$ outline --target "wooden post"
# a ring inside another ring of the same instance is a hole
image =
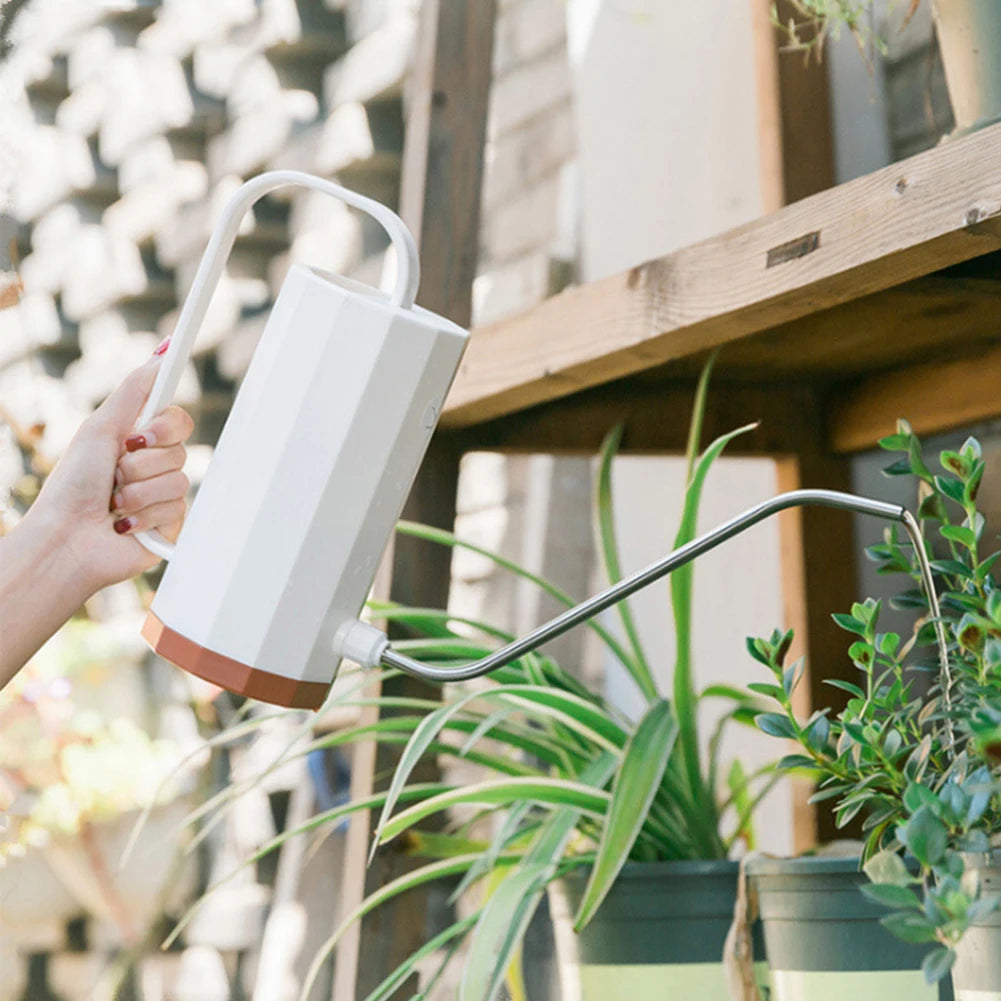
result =
[[[817,508],[796,508],[780,514],[780,559],[785,622],[797,634],[790,657],[806,657],[806,672],[796,696],[796,711],[802,715],[829,705],[836,710],[844,704],[839,690],[823,683],[824,679],[854,680],[855,670],[845,652],[847,639],[831,618],[833,612],[847,611],[855,597],[855,546],[852,516],[840,511]],[[849,460],[824,451],[823,419],[816,401],[812,413],[805,411],[799,417],[813,432],[804,436],[805,445],[795,454],[777,457],[776,484],[778,492],[810,487],[852,491]],[[798,782],[794,785],[793,824],[794,847],[797,852],[839,836],[828,803],[812,806],[806,802],[813,791],[812,783]]]
[[[406,131],[399,211],[419,242],[422,272],[418,303],[462,325],[469,326],[479,235],[479,216],[487,105],[491,78],[495,0],[424,0],[415,65],[406,99]],[[364,996],[407,956],[429,937],[428,923],[435,900],[434,888],[381,907],[338,952],[333,995],[335,1001]],[[404,511],[404,517],[447,528],[453,527],[460,449],[440,431],[435,437]],[[404,603],[444,607],[448,596],[450,553],[403,538],[396,540],[392,561],[391,597]],[[367,893],[411,867],[406,859],[387,853],[377,859],[364,882],[354,876],[351,898],[344,901],[344,910],[355,904],[362,889]],[[361,817],[351,830],[345,872],[349,879],[364,868],[369,819]],[[381,748],[375,756],[375,775],[357,775],[351,792],[356,796],[386,782],[396,756]],[[397,679],[383,687],[386,692],[428,695],[428,689],[409,679]]]

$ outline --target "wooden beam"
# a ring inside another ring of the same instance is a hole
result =
[[[776,326],[878,292],[1001,247],[1001,176],[984,169],[984,164],[1001,162],[1001,124],[795,203],[774,214],[617,275],[567,291],[514,318],[476,331],[445,408],[444,425],[456,427],[481,422],[727,343],[736,343]]]
[[[828,420],[828,439],[834,452],[847,453],[874,447],[880,438],[893,432],[898,418],[907,419],[917,433],[936,433],[969,424],[1001,417],[1001,317],[999,313],[995,343],[977,352],[952,359],[913,366],[873,376],[835,394],[831,402]]]
[[[685,451],[696,379],[652,385],[633,378],[603,386],[455,433],[462,451],[481,450],[557,454],[596,454],[606,433],[620,422],[625,426],[620,451],[624,454],[681,454]],[[813,447],[797,417],[805,407],[812,407],[812,388],[802,383],[739,384],[715,379],[710,387],[702,438],[707,442],[728,431],[758,420],[759,428],[732,441],[726,454],[769,455]]]
[[[912,363],[920,363],[938,355],[949,357],[958,342],[966,346],[996,341],[999,333],[998,304],[1001,299],[1001,279],[934,274],[807,316],[730,345],[722,353],[717,371],[730,377],[773,377],[805,375],[812,380],[842,380]],[[997,254],[986,255],[992,262]]]
[[[472,0],[464,4],[443,0],[423,0],[413,75],[406,96],[406,125],[399,210],[418,241],[422,266],[420,304],[465,326],[469,324],[478,245],[480,199],[487,102],[491,77],[495,0]],[[388,904],[356,926],[351,941],[338,951],[333,1001],[366,996],[387,974],[429,938],[428,923],[442,903],[434,887]],[[450,553],[442,547],[421,546],[415,539],[399,538],[393,548],[391,598],[406,603],[444,607],[448,600]],[[432,444],[404,511],[404,517],[447,528],[453,527],[460,452],[451,440],[439,433]],[[351,894],[344,897],[344,910],[359,901],[363,887],[368,893],[415,866],[415,862],[391,851],[378,854],[365,879],[355,876]],[[367,775],[352,783],[355,796],[387,784],[396,758],[380,747]],[[361,818],[353,824],[345,874],[364,872],[369,819]],[[428,687],[406,678],[385,683],[386,694],[429,694]],[[413,994],[417,985],[407,982],[399,990]]]
[[[856,597],[854,532],[852,518],[844,512],[818,508],[795,508],[779,515],[780,559],[785,624],[796,632],[791,658],[805,657],[805,675],[796,696],[796,712],[806,717],[814,709],[829,706],[836,710],[843,705],[840,691],[824,683],[825,679],[854,680],[855,669],[847,655],[844,634],[831,619],[831,613],[848,610]],[[777,456],[776,483],[778,492],[813,487],[851,491],[851,475],[848,461],[825,452],[822,447],[822,402],[818,395],[811,406],[804,406],[798,418],[814,447],[802,447],[794,455]],[[794,849],[798,852],[838,836],[829,802],[812,805],[806,802],[814,790],[810,784],[794,783],[793,822]]]

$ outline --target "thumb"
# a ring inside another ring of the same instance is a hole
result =
[[[152,389],[158,371],[161,358],[155,355],[140,367],[131,372],[105,400],[95,413],[95,417],[119,434],[125,434],[132,429]]]

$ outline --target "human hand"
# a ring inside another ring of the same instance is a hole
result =
[[[43,518],[53,527],[80,575],[80,581],[90,592],[131,577],[155,565],[159,560],[131,536],[137,531],[157,529],[170,539],[175,539],[183,522],[188,481],[182,470],[186,453],[183,445],[193,430],[192,418],[180,408],[172,405],[155,417],[148,427],[135,434],[134,425],[156,378],[162,349],[156,355],[126,378],[102,405],[83,423],[50,476],[31,510],[36,520]]]

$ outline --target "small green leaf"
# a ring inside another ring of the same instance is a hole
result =
[[[958,480],[952,478],[940,476],[935,476],[935,485],[938,490],[947,497],[959,503],[963,503],[963,484]]]
[[[748,684],[748,689],[755,693],[781,701],[785,694],[782,688],[777,685],[766,683],[753,682]]]
[[[783,757],[778,763],[778,768],[782,770],[801,769],[816,769],[817,765],[812,759],[804,755],[791,754]]]
[[[792,723],[786,716],[775,713],[759,714],[755,719],[757,726],[764,732],[772,736],[783,738],[795,738],[795,731]]]
[[[875,902],[891,908],[909,908],[920,909],[921,901],[915,892],[909,888],[889,883],[871,883],[861,885],[861,892],[869,899]]]
[[[958,542],[967,547],[972,549],[975,545],[977,541],[977,535],[974,529],[965,526],[947,525],[942,525],[939,530],[941,535],[948,540]]]
[[[866,630],[866,624],[853,616],[843,613],[835,613],[831,616],[839,626],[847,631],[854,633],[861,636],[865,636]]]
[[[950,971],[955,962],[956,956],[955,950],[944,946],[937,946],[924,957],[922,964],[922,970],[926,983],[933,984],[945,977]]]
[[[923,943],[932,942],[936,940],[935,926],[923,916],[909,912],[897,912],[885,916],[879,920],[895,936],[905,941],[915,943]]]
[[[903,804],[910,815],[914,813],[924,805],[928,805],[934,812],[940,809],[938,798],[933,791],[919,783],[911,782],[904,791]]]
[[[911,816],[907,823],[898,829],[898,836],[907,848],[922,865],[933,866],[943,858],[947,843],[947,830],[929,806],[923,805]]]
[[[851,694],[857,698],[864,699],[865,697],[863,690],[856,684],[838,679],[825,679],[824,683],[831,686],[845,691]]]
[[[888,850],[883,850],[872,857],[864,866],[864,871],[872,883],[882,885],[907,886],[915,881],[898,853]]]

